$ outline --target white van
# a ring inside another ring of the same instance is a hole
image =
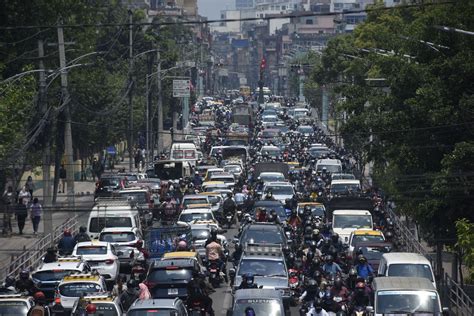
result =
[[[198,158],[198,154],[196,146],[193,142],[184,142],[182,143],[173,143],[171,147],[170,154],[170,160],[181,161],[187,161],[193,165],[195,165]]]
[[[339,179],[341,180],[334,180],[331,182],[330,189],[330,196],[333,197],[341,195],[346,195],[352,193],[360,193],[361,189],[361,185],[359,180]]]
[[[339,235],[343,243],[347,244],[349,242],[349,238],[352,232],[359,229],[364,229],[373,230],[373,221],[371,213],[367,210],[334,210],[332,217],[332,226],[333,232]]]
[[[368,307],[368,315],[449,315],[449,310],[446,308],[442,308],[440,298],[436,289],[428,279],[416,277],[378,277],[373,280],[372,286],[374,294],[374,306]]]
[[[130,228],[134,227],[141,230],[141,223],[139,213],[137,209],[128,205],[109,205],[99,204],[94,206],[89,215],[89,218],[87,222],[87,233],[91,239],[97,239],[103,228],[108,227],[126,227]]]
[[[332,173],[342,173],[342,164],[340,160],[338,159],[318,159],[316,163],[316,170],[318,171],[322,171],[324,167],[325,169],[326,167],[327,172]]]
[[[436,289],[436,283],[432,267],[430,262],[427,258],[420,254],[404,252],[392,252],[383,254],[380,260],[378,271],[378,276],[387,276],[410,277],[421,277],[430,280]]]

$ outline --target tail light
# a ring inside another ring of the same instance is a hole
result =
[[[56,297],[54,300],[54,304],[57,305],[61,305],[61,301],[60,297]]]
[[[156,283],[152,282],[147,280],[147,281],[144,282],[144,284],[149,288],[147,289],[151,289],[156,286]]]
[[[109,264],[109,265],[114,263],[114,260],[110,259],[106,259],[108,260],[105,260],[105,264]]]

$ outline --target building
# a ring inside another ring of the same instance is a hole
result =
[[[218,24],[215,23],[210,26],[212,32],[225,33],[240,33],[241,31],[241,22],[239,21],[233,21],[231,22],[221,22]],[[221,13],[221,17],[220,15],[221,20],[234,19],[239,20],[237,19],[241,19],[241,12],[243,11],[237,10],[222,10]]]
[[[254,7],[254,0],[235,0],[235,9],[238,10],[246,9],[250,9]]]

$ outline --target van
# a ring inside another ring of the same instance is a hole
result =
[[[316,170],[318,171],[322,171],[324,167],[325,169],[326,167],[327,172],[332,173],[341,173],[342,171],[342,164],[340,160],[336,159],[318,159],[316,163]]]
[[[373,221],[371,213],[367,210],[334,210],[332,217],[332,226],[333,232],[338,234],[343,242],[343,243],[347,244],[349,242],[349,238],[352,232],[359,229],[366,229],[373,230]]]
[[[198,158],[198,155],[196,145],[192,142],[183,142],[181,143],[173,143],[171,147],[170,154],[170,158],[171,160],[180,161],[187,161],[191,163],[193,165],[195,165]]]
[[[141,230],[141,223],[138,210],[127,203],[117,204],[119,203],[112,203],[108,204],[96,204],[91,211],[87,223],[87,233],[91,239],[97,239],[103,228],[108,227],[134,227]]]
[[[392,252],[383,254],[380,260],[378,271],[378,276],[417,277],[427,278],[433,285],[436,289],[436,283],[432,267],[430,262],[427,258],[420,254],[404,252]]]
[[[330,187],[330,198],[338,196],[349,195],[353,193],[360,193],[361,191],[361,185],[359,180],[339,179],[341,180],[332,180]]]
[[[413,277],[378,277],[373,280],[372,286],[374,293],[374,306],[366,308],[370,315],[390,315],[394,314],[401,315],[448,315],[449,311],[441,306],[440,298],[436,289],[430,281],[425,278]]]

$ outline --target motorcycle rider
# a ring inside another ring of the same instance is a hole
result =
[[[270,213],[268,218],[268,222],[279,224],[281,224],[281,220],[279,216],[278,215],[275,210],[271,209],[273,210],[270,210]]]
[[[339,277],[338,277],[334,280],[334,284],[331,290],[331,295],[332,295],[334,299],[334,303],[333,310],[335,312],[339,312],[344,305],[349,301],[350,292],[349,291],[343,284],[343,280]],[[341,301],[336,301],[338,299]]]
[[[357,271],[358,276],[365,279],[369,277],[374,275],[374,271],[372,267],[367,261],[367,260],[363,255],[359,255],[357,259],[358,262],[355,267]]]
[[[212,307],[213,303],[212,299],[210,297],[211,292],[212,293],[216,291],[209,285],[198,271],[193,271],[192,278],[187,285],[188,293],[188,297],[187,301],[188,309],[192,308],[194,302],[200,302],[204,305],[204,309],[212,316],[214,315],[214,311]]]
[[[139,290],[138,283],[135,279],[130,279],[127,283],[127,288],[122,294],[120,297],[120,301],[124,309],[124,310],[128,310],[133,303],[139,296]]]
[[[37,291],[33,296],[34,301],[35,305],[30,308],[27,315],[36,316],[40,315],[44,316],[48,316],[52,314],[51,313],[46,301],[46,298],[44,293],[40,291]]]
[[[69,229],[65,229],[63,233],[63,237],[59,240],[58,247],[60,255],[71,255],[73,251],[76,244],[75,240],[74,239],[71,234],[71,232]]]
[[[205,246],[206,250],[206,256],[208,263],[213,262],[211,261],[216,261],[219,267],[220,271],[224,273],[225,281],[228,282],[228,278],[225,270],[224,259],[223,261],[224,255],[223,248],[219,241],[217,237],[217,231],[213,229],[211,232],[210,236],[206,242]]]
[[[250,273],[246,274],[245,273],[242,277],[242,281],[238,288],[239,289],[249,289],[258,288],[257,284],[254,283],[254,275]]]
[[[200,173],[196,171],[192,180],[193,185],[196,187],[200,187],[202,185],[203,181],[202,177],[198,174]]]
[[[310,279],[307,284],[305,290],[299,298],[299,302],[306,302],[310,304],[313,304],[318,295],[318,293],[319,289],[318,284],[314,279]]]
[[[325,309],[323,309],[321,299],[318,298],[313,304],[313,307],[310,308],[306,315],[309,316],[329,316],[329,315]]]
[[[47,252],[44,258],[43,257],[43,262],[45,263],[49,263],[56,262],[58,259],[57,253],[57,249],[55,247],[51,247],[47,249]]]
[[[36,287],[31,278],[30,279],[30,274],[28,270],[22,270],[19,275],[19,279],[15,282],[15,287],[18,292],[28,292],[30,296],[31,295],[37,291]]]
[[[325,259],[326,263],[323,265],[322,269],[324,273],[330,276],[335,276],[342,273],[342,270],[338,264],[334,262],[334,259],[332,255],[327,255]]]
[[[356,283],[355,289],[350,298],[350,307],[352,311],[355,307],[366,307],[370,305],[370,300],[369,293],[368,295],[366,288],[366,284],[361,281]]]
[[[227,193],[227,196],[223,203],[223,212],[225,217],[227,214],[231,214],[233,218],[234,218],[236,210],[237,207],[235,202],[232,197],[232,193],[228,192],[230,193]]]
[[[291,212],[290,216],[287,221],[289,225],[296,229],[300,224],[301,226],[302,221],[300,217],[298,215],[296,209],[292,209]]]
[[[82,242],[89,241],[91,240],[89,236],[88,236],[86,231],[87,231],[86,227],[82,226],[79,228],[79,232],[74,236],[74,241],[77,243]]]

